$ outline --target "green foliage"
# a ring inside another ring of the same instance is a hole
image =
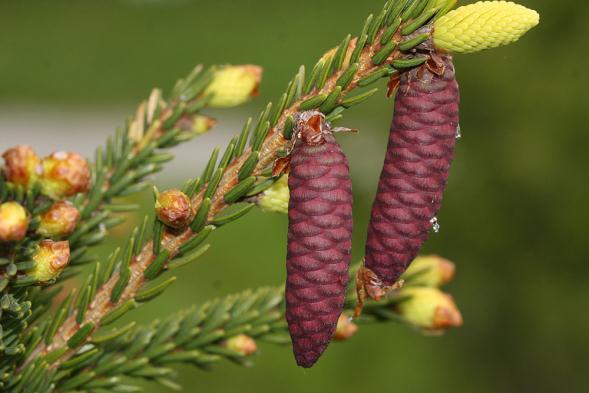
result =
[[[284,296],[282,288],[259,288],[213,300],[202,305],[179,312],[161,321],[157,320],[150,325],[137,326],[133,323],[95,335],[91,343],[75,357],[61,365],[63,380],[57,382],[58,391],[87,390],[98,387],[117,390],[127,387],[120,377],[146,379],[173,388],[176,383],[171,379],[176,375],[172,367],[177,364],[188,364],[204,370],[210,370],[214,364],[222,360],[227,360],[243,366],[251,366],[252,362],[248,355],[227,347],[227,340],[244,334],[260,342],[283,345],[290,342],[284,319]],[[400,299],[392,299],[386,302],[367,305],[365,314],[357,321],[365,323],[400,321],[400,317],[393,312],[393,306]],[[92,377],[80,379],[85,373],[90,360],[94,366]],[[72,385],[71,379],[81,382]]]

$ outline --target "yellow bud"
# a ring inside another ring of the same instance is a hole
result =
[[[275,212],[287,214],[288,210],[289,198],[288,179],[288,175],[283,175],[280,179],[275,182],[272,186],[261,194],[258,199],[258,204],[263,211],[270,212]]]
[[[245,356],[251,356],[257,352],[257,345],[254,339],[244,334],[240,334],[229,339],[225,343],[226,348],[239,353]]]
[[[68,241],[63,241],[55,242],[51,240],[43,240],[39,245],[32,259],[36,262],[35,268],[31,272],[32,277],[36,278],[38,282],[48,282],[58,277],[65,267],[69,264],[70,250]]]
[[[39,158],[30,146],[23,145],[19,145],[4,152],[2,156],[5,162],[4,171],[4,175],[9,182],[28,188],[36,181],[42,170]]]
[[[201,115],[192,115],[190,116],[185,116],[181,118],[176,122],[175,126],[181,130],[196,135],[201,135],[207,132],[217,124],[216,120],[210,117]]]
[[[74,230],[80,217],[80,212],[73,204],[68,201],[59,201],[52,205],[50,209],[41,216],[40,224],[38,230],[39,234],[45,237],[62,237],[71,234]]]
[[[20,241],[25,237],[28,227],[29,221],[26,210],[21,205],[16,202],[6,202],[0,205],[0,242]]]
[[[219,68],[216,72],[213,80],[205,91],[205,94],[214,94],[209,104],[210,107],[224,108],[237,106],[243,104],[258,94],[259,85],[261,80],[262,72],[261,67],[250,65],[240,65],[232,66],[230,65]]]
[[[54,199],[59,199],[77,194],[83,192],[87,192],[90,184],[90,172],[88,164],[85,158],[76,153],[56,152],[43,159],[42,163],[43,167],[43,174],[40,180],[41,188],[42,193]]]
[[[539,23],[539,14],[535,11],[511,2],[501,1],[483,1],[460,7],[439,18],[434,24],[433,42],[438,49],[455,53],[470,53],[509,44],[516,41],[528,31]]]
[[[414,260],[404,274],[403,277],[406,281],[407,285],[425,286],[432,287],[438,287],[449,282],[453,278],[455,270],[455,266],[453,262],[436,255],[432,255],[428,256],[419,256]]]
[[[345,341],[349,339],[357,332],[358,328],[356,324],[352,322],[351,318],[347,315],[341,314],[339,318],[334,336],[335,341]]]
[[[179,229],[185,228],[192,221],[192,207],[190,198],[180,190],[176,189],[169,189],[158,195],[155,206],[157,215],[160,221],[161,221],[168,226]]]
[[[199,135],[203,134],[207,132],[217,124],[217,121],[211,117],[199,115],[196,115],[187,121],[190,124],[186,124],[185,130],[193,133]],[[183,121],[179,121],[179,126],[184,129]]]
[[[192,131],[199,135],[205,133],[215,126],[217,122],[215,119],[205,116],[195,116],[192,125]]]
[[[436,288],[420,287],[405,287],[398,291],[398,296],[404,299],[396,307],[396,311],[409,323],[425,331],[435,333],[439,333],[448,328],[461,326],[463,322],[461,314],[451,296],[442,292]]]

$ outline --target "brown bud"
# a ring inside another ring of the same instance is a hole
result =
[[[179,229],[185,228],[191,221],[192,217],[192,210],[191,201],[189,197],[181,191],[177,189],[169,189],[158,195],[155,206],[158,217],[165,225]]]
[[[77,153],[57,152],[43,159],[42,163],[43,167],[43,174],[41,180],[41,189],[44,194],[54,199],[60,199],[64,197],[68,197],[79,193],[88,191],[90,183],[90,172],[87,160]]]
[[[352,337],[358,330],[358,326],[354,323],[352,321],[350,317],[344,314],[341,314],[338,320],[337,327],[334,335],[334,339],[338,341],[345,341]]]
[[[16,202],[6,202],[0,205],[0,242],[20,241],[25,238],[29,223],[29,219],[26,211],[23,206],[22,206]]]
[[[420,256],[415,259],[414,260],[406,271],[403,276],[407,281],[408,285],[439,287],[451,281],[454,276],[455,271],[455,267],[454,263],[446,259],[436,255],[431,255],[427,256]]]
[[[440,333],[449,328],[462,326],[463,321],[462,316],[451,295],[442,292],[436,288],[422,287],[404,287],[397,293],[400,298],[408,298],[401,301],[396,307],[396,311],[409,323],[427,332],[434,333]]]
[[[257,352],[257,344],[253,338],[244,334],[240,334],[229,339],[225,343],[226,348],[239,353],[245,356],[251,356]]]
[[[69,241],[63,241],[55,242],[51,240],[45,240],[39,243],[37,250],[32,258],[36,263],[35,267],[31,274],[34,277],[40,282],[45,282],[50,281],[58,277],[64,268],[68,265],[70,254]]]
[[[24,145],[19,145],[4,152],[2,156],[5,162],[4,171],[4,175],[9,182],[28,188],[35,182],[42,171],[39,158],[35,152],[30,146]]]
[[[53,204],[49,210],[41,216],[41,219],[38,231],[43,237],[62,237],[71,234],[74,230],[80,217],[80,212],[73,204],[68,201],[60,201]]]

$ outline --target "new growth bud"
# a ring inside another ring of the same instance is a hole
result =
[[[88,164],[85,158],[76,153],[60,152],[56,152],[43,159],[43,174],[40,181],[42,193],[54,199],[59,199],[88,191],[90,183],[90,172]]]
[[[511,2],[501,1],[483,1],[460,7],[448,13],[434,22],[433,43],[439,49],[454,53],[471,53],[512,43],[516,41],[528,31],[539,23],[539,14],[535,11]]]
[[[217,70],[213,80],[205,91],[205,94],[214,94],[209,104],[210,107],[222,108],[238,106],[245,103],[257,95],[262,75],[262,68],[252,65],[237,65],[233,66],[229,65],[221,68]]]
[[[205,116],[198,115],[193,117],[191,127],[191,131],[197,134],[203,134],[207,132],[216,125],[217,121],[215,119]]]
[[[69,243],[68,241],[63,241],[55,242],[51,240],[45,240],[40,242],[33,258],[36,263],[35,267],[30,274],[39,282],[43,283],[53,280],[58,277],[63,270],[69,263],[70,252]]]
[[[19,145],[4,152],[2,156],[5,162],[4,171],[4,175],[7,180],[12,183],[29,189],[35,182],[41,173],[42,169],[39,158],[33,149],[29,146],[23,145]]]
[[[257,352],[257,344],[253,338],[244,334],[240,334],[229,339],[225,343],[226,348],[241,354],[245,356],[251,356]]]
[[[165,191],[157,196],[155,207],[157,216],[164,224],[173,228],[180,229],[184,228],[192,221],[192,207],[190,198],[180,190],[176,189],[171,189]]]
[[[398,296],[404,299],[396,306],[396,311],[409,323],[425,331],[432,333],[440,333],[449,328],[461,326],[463,322],[461,314],[451,296],[435,288],[421,287],[405,287],[398,291]]]
[[[276,212],[286,214],[288,213],[289,196],[288,181],[288,175],[284,175],[279,179],[273,185],[259,196],[257,203],[263,211],[270,212]]]
[[[191,116],[185,116],[181,118],[176,122],[175,126],[182,130],[190,133],[195,135],[199,135],[203,134],[207,132],[217,124],[216,120],[210,117],[201,115],[193,115]]]
[[[350,317],[344,314],[341,314],[338,320],[336,330],[333,338],[337,341],[345,341],[351,338],[358,330],[358,326],[352,321]]]
[[[439,287],[451,281],[454,276],[455,271],[455,267],[454,263],[444,258],[434,255],[428,256],[419,256],[414,260],[404,274],[403,277],[408,285],[432,287]]]
[[[45,237],[59,238],[71,234],[74,230],[80,217],[80,213],[74,205],[68,201],[60,201],[53,204],[49,210],[41,216],[41,220],[38,230],[39,234]]]
[[[23,206],[22,206],[16,202],[6,202],[0,205],[0,242],[20,241],[25,238],[29,223],[29,219],[26,211]]]

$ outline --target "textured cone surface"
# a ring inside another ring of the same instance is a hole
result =
[[[311,367],[327,347],[336,329],[338,318],[343,308],[348,278],[348,268],[351,256],[352,216],[352,190],[347,159],[332,135],[328,133],[325,137],[326,142],[317,146],[310,146],[299,140],[295,145],[291,158],[291,167],[288,181],[290,190],[286,296],[286,316],[293,345],[293,349],[297,364],[303,367]]]
[[[459,94],[453,66],[450,59],[445,58],[445,73],[441,76],[433,74],[425,68],[413,70],[402,75],[396,98],[395,109],[386,156],[371,214],[366,245],[365,267],[373,271],[384,284],[388,286],[396,282],[417,254],[432,228],[432,220],[439,209],[453,155],[459,118],[458,114]]]

